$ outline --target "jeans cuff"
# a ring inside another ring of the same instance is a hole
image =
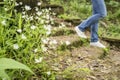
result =
[[[97,42],[98,40],[99,39],[95,39],[93,40],[92,38],[91,42]]]

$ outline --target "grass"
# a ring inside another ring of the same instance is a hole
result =
[[[65,11],[65,14],[59,15],[59,17],[64,18],[77,18],[78,19],[79,18],[84,19],[88,17],[89,15],[90,17],[91,11],[91,6],[89,2],[83,1],[77,1],[79,0],[75,1],[71,1],[73,0],[67,1],[65,2],[61,0],[62,1],[58,0],[51,0],[51,4],[60,4],[58,5],[62,4],[64,5],[62,5]],[[69,7],[68,8],[68,6],[69,6]],[[85,14],[86,14],[86,15],[85,16]]]

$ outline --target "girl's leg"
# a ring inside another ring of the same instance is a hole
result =
[[[91,25],[91,42],[97,42],[98,40],[98,20],[97,22]]]
[[[99,19],[100,19],[106,16],[107,13],[106,8],[104,1],[105,0],[92,0],[93,10],[95,13],[95,14],[90,17],[86,20],[82,22],[79,26],[79,29],[82,31],[84,31],[86,27],[89,27],[95,23],[99,21]]]
[[[106,47],[98,41],[98,24],[99,20],[97,21],[91,25],[91,40],[90,45],[99,47],[104,48]],[[100,13],[100,11],[99,13],[97,9],[96,11],[96,6],[94,4],[93,7],[93,15]],[[104,14],[106,14],[106,10],[105,8]],[[94,2],[93,1],[93,3],[94,3]]]

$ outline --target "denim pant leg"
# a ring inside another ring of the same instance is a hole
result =
[[[86,20],[84,21],[78,26],[81,31],[84,31],[86,27],[88,27],[92,26],[91,30],[92,28],[91,32],[92,30],[91,41],[94,42],[98,41],[97,33],[98,31],[97,32],[98,26],[98,22],[101,18],[105,17],[107,13],[105,4],[104,0],[90,0],[92,1],[93,11],[94,14]]]
[[[97,22],[91,25],[91,42],[97,42],[98,40],[98,22],[100,21],[97,21]]]

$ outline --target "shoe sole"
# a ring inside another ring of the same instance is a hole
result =
[[[85,39],[88,37],[84,37],[80,35],[79,34],[78,27],[75,27],[75,30],[78,36]]]
[[[95,47],[102,48],[103,49],[107,47],[101,47],[94,45],[90,44],[90,46]]]

